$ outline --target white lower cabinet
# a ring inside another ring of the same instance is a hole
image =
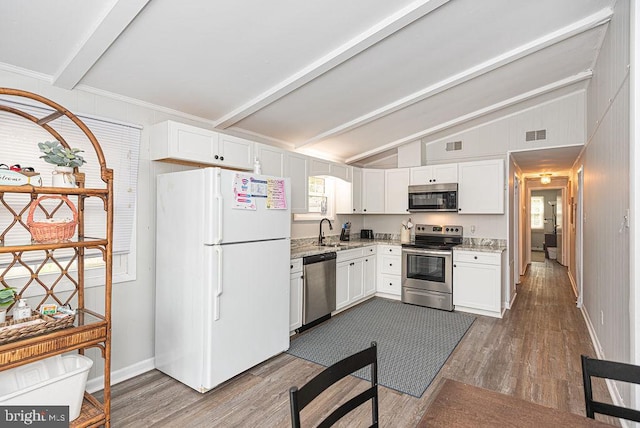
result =
[[[375,246],[346,250],[342,250],[337,253],[336,273],[336,310],[338,311],[354,304],[375,293]]]
[[[371,246],[369,247],[365,247],[365,252],[363,268],[364,272],[363,276],[364,288],[364,298],[375,294],[376,290],[377,277],[376,260],[376,246]]]
[[[453,250],[453,257],[454,270],[453,275],[453,301],[455,310],[502,318],[501,305],[501,294],[503,278],[502,273],[502,253],[494,253],[473,251]]]
[[[289,330],[292,332],[302,326],[302,316],[303,294],[303,266],[301,258],[291,260],[290,268],[290,325]]]
[[[401,292],[401,247],[393,245],[380,245],[378,249],[377,259],[378,267],[378,271],[377,292],[392,298],[400,298]]]

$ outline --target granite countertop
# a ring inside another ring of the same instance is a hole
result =
[[[291,259],[330,252],[334,252],[381,244],[386,245],[401,245],[400,239],[392,238],[361,239],[357,238],[349,241],[340,241],[331,237],[326,237],[326,246],[320,246],[316,244],[317,238],[309,239],[294,239],[291,243]]]
[[[506,246],[501,245],[497,244],[488,245],[470,244],[464,244],[453,247],[454,251],[469,251],[484,252],[501,253],[506,250]]]

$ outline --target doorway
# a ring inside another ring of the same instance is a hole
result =
[[[543,263],[547,260],[556,260],[563,265],[562,248],[562,189],[553,188],[555,189],[536,189],[531,191],[531,196],[529,201],[531,214],[530,223],[531,226],[530,231],[531,252],[530,257],[532,263]]]
[[[542,184],[539,177],[525,177],[526,198],[524,202],[526,206],[526,214],[523,219],[524,227],[524,240],[526,241],[524,251],[528,263],[556,262],[564,266],[568,265],[568,237],[565,233],[567,224],[567,216],[563,215],[566,211],[569,177],[556,177],[548,184]]]

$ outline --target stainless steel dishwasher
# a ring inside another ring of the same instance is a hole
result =
[[[303,326],[297,331],[302,331],[330,318],[331,314],[336,308],[336,252],[330,252],[304,257],[303,261]]]

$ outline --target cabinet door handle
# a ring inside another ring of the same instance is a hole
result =
[[[474,259],[478,259],[478,257],[476,256],[474,256]]]
[[[293,267],[293,265],[290,265],[290,269],[294,268]]]
[[[461,211],[463,209],[459,208],[458,207],[458,211]]]
[[[222,156],[220,156],[220,160],[223,161],[224,159],[224,157]]]
[[[365,259],[365,262],[368,262],[368,259]]]
[[[457,267],[456,263],[455,265],[454,263],[453,267]]]
[[[214,157],[216,160],[220,158],[218,157],[220,156],[216,155]]]

